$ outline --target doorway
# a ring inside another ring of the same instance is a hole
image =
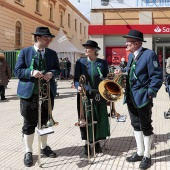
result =
[[[155,47],[155,52],[157,53],[158,59],[163,71],[163,76],[165,76],[166,72],[166,66],[167,60],[170,56],[170,44],[169,46],[166,44],[159,44],[158,46],[158,43]]]

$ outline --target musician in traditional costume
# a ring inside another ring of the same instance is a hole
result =
[[[32,33],[34,36],[35,45],[22,49],[19,55],[18,61],[16,63],[14,71],[15,76],[19,79],[18,87],[17,90],[17,94],[20,98],[20,112],[24,119],[24,123],[22,129],[23,134],[24,138],[25,146],[24,165],[28,167],[33,166],[33,156],[32,158],[33,151],[32,146],[34,137],[35,129],[38,123],[38,104],[39,94],[38,83],[38,79],[43,79],[47,82],[50,81],[50,91],[51,105],[53,109],[54,103],[54,98],[56,95],[56,85],[55,78],[59,75],[60,71],[58,58],[56,52],[48,48],[47,48],[52,39],[55,35],[52,35],[47,27],[37,27],[35,33]],[[43,135],[45,136],[41,136],[41,153],[48,157],[54,158],[57,156],[55,152],[51,150],[51,149],[47,144],[47,135]],[[41,125],[45,125],[48,120],[48,105],[46,100],[41,107],[42,112],[41,115]]]
[[[94,121],[98,121],[97,122],[94,126],[95,148],[96,153],[101,153],[102,149],[100,145],[100,140],[106,139],[107,136],[110,136],[110,128],[108,118],[107,105],[105,100],[100,96],[101,101],[96,101],[92,94],[96,92],[98,92],[98,87],[99,83],[104,79],[102,78],[106,78],[109,71],[108,70],[108,65],[106,60],[101,59],[97,58],[100,47],[98,47],[98,43],[92,40],[88,40],[83,46],[85,47],[85,57],[83,57],[77,60],[75,68],[74,77],[74,82],[75,86],[77,89],[77,104],[78,118],[80,119],[82,112],[81,114],[80,103],[80,92],[82,91],[82,87],[80,87],[79,79],[82,74],[86,77],[86,86],[85,84],[87,95],[88,101],[90,104],[90,98],[94,99],[93,100],[93,103]],[[81,134],[82,140],[87,140],[87,136],[86,129],[85,127],[80,127]],[[88,126],[89,138],[89,142],[92,143],[92,126]],[[88,154],[87,145],[87,143],[85,143],[84,150],[86,155]],[[88,120],[90,123],[91,113],[92,112],[89,112],[84,114],[88,114]],[[90,154],[92,148],[90,146]],[[85,112],[85,107],[84,110]]]
[[[134,130],[134,134],[137,146],[137,152],[126,158],[127,162],[132,162],[141,161],[138,169],[148,169],[151,165],[151,146],[153,139],[152,113],[153,102],[153,98],[155,98],[162,84],[163,78],[162,74],[162,70],[159,63],[158,58],[154,51],[142,47],[142,42],[146,42],[143,38],[143,33],[137,30],[130,30],[128,34],[122,37],[127,38],[126,45],[127,46],[126,50],[131,52],[128,57],[128,63],[126,69],[126,71],[128,74],[126,82],[126,86],[124,102],[128,104],[127,105],[131,121],[131,124]]]

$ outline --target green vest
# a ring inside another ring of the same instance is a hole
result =
[[[45,72],[45,59],[41,56],[40,55],[39,51],[38,54],[38,63],[36,64],[36,68],[32,68],[35,70],[38,70],[44,72]],[[35,82],[34,89],[33,90],[33,94],[38,94],[39,93],[38,84],[38,80],[36,77]],[[35,61],[32,62],[34,66],[32,67],[35,67],[34,62],[36,61],[33,59]]]

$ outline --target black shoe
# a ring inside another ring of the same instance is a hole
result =
[[[102,149],[99,142],[98,142],[96,143],[95,144],[95,152],[98,153],[102,153]]]
[[[136,152],[132,154],[132,156],[126,158],[126,161],[129,162],[134,162],[141,161],[143,157],[144,156],[140,156],[136,153],[138,152]]]
[[[88,146],[87,143],[84,147],[84,154],[88,156]],[[90,145],[89,144],[89,148],[90,156],[92,154],[92,150]]]
[[[41,149],[41,154],[43,154],[47,156],[48,157],[52,158],[56,158],[57,156],[57,155],[54,151],[53,152],[49,146],[47,146],[43,149]]]
[[[33,164],[33,160],[32,153],[31,152],[27,152],[24,157],[24,165],[27,167],[31,167]]]
[[[139,166],[140,170],[145,170],[151,167],[151,158],[143,157],[143,158]]]
[[[4,97],[2,98],[1,99],[1,100],[5,100],[8,99]]]

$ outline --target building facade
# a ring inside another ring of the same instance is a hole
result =
[[[143,47],[153,49],[157,53],[159,61],[165,74],[165,69],[167,58],[170,57],[170,1],[168,0],[115,0],[103,0],[106,3],[102,3],[102,0],[96,0],[91,0],[91,19],[89,27],[89,34],[91,38],[97,41],[102,48],[100,55],[105,57],[108,61],[109,64],[119,65],[121,58],[123,57],[127,60],[128,53],[125,46],[126,40],[122,36],[127,34],[130,29],[136,29],[142,31],[144,34],[144,39],[148,42],[143,43]]]
[[[31,33],[34,32],[37,26],[45,26],[49,27],[50,31],[55,35],[57,34],[60,28],[62,28],[65,34],[70,41],[74,35],[77,37],[77,42],[80,44],[85,43],[88,38],[88,30],[89,20],[84,16],[67,0],[0,0],[0,17],[1,21],[0,28],[0,50],[10,50],[21,49],[34,43],[33,37]]]

